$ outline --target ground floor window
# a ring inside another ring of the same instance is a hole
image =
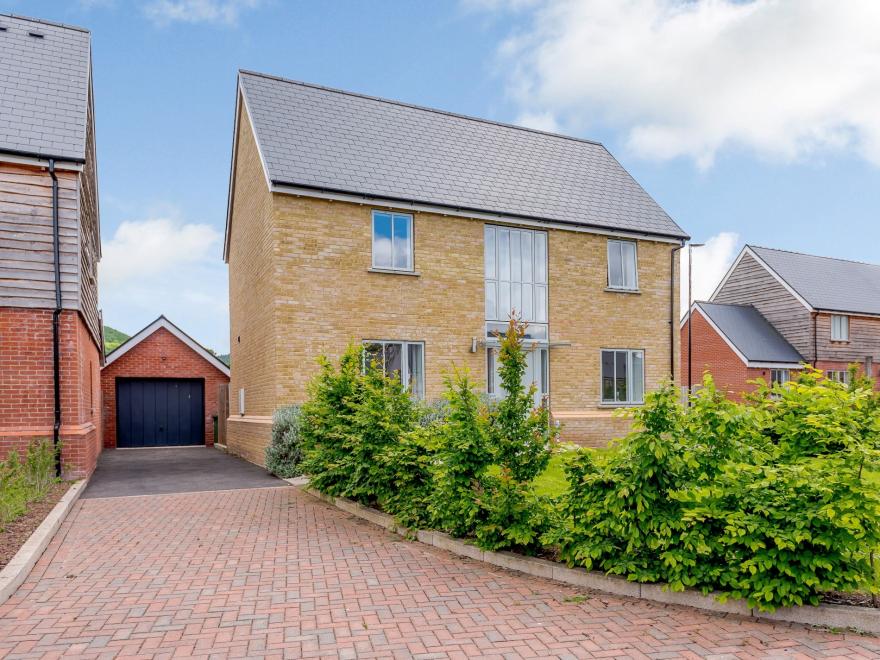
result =
[[[364,355],[364,368],[371,364],[381,369],[387,377],[399,380],[403,385],[405,390],[409,392],[416,398],[424,398],[425,389],[424,380],[424,344],[420,342],[394,341],[387,340],[365,340],[363,343],[365,348]]]
[[[771,385],[777,384],[782,385],[790,381],[790,371],[787,369],[771,369],[770,375]]]
[[[619,404],[640,404],[644,402],[644,351],[629,349],[603,349],[601,353],[601,391],[602,403]]]
[[[534,397],[535,408],[541,406],[549,392],[549,355],[547,346],[526,349],[526,370],[523,375],[523,386],[529,388],[533,382],[536,386]],[[487,392],[490,396],[502,398],[505,393],[501,383],[499,371],[500,364],[498,358],[499,347],[490,345],[487,349]]]
[[[825,375],[827,379],[840,383],[845,384],[849,384],[850,375],[848,370],[828,370]]]

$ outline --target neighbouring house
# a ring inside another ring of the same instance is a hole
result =
[[[161,316],[108,354],[101,375],[105,448],[201,445],[213,446],[215,439],[215,424],[219,411],[218,400],[226,395],[229,379],[229,369],[216,355],[201,345],[165,317]]]
[[[0,395],[0,459],[13,450],[23,450],[37,438],[49,438],[62,444],[61,463],[66,477],[80,477],[92,473],[101,449],[100,410],[100,368],[102,357],[102,324],[98,307],[97,264],[101,256],[95,144],[90,33],[85,29],[0,13]]]
[[[691,331],[693,383],[698,385],[705,370],[713,374],[717,383],[737,393],[752,390],[745,380],[761,376],[767,381],[786,382],[792,375],[791,371],[807,364],[821,370],[831,379],[847,382],[849,365],[856,364],[861,371],[877,379],[880,356],[880,266],[838,259],[748,245],[742,250],[707,303],[698,303],[692,308],[693,327]],[[687,386],[688,342],[688,318],[682,322],[682,385]]]
[[[689,364],[691,371],[691,384],[699,387],[706,369],[711,373],[717,387],[728,392],[731,398],[739,399],[743,393],[755,389],[750,382],[762,377],[767,383],[787,381],[792,370],[800,370],[805,359],[754,306],[750,305],[697,302],[691,307],[691,313],[682,330],[682,385],[687,387]],[[688,362],[688,347],[687,324],[692,319],[693,324],[691,340],[693,360]]]
[[[489,395],[501,395],[497,371],[497,334],[513,312],[528,322],[528,380],[537,384],[536,403],[546,402],[567,440],[600,445],[628,430],[629,422],[613,415],[616,408],[635,405],[678,369],[678,249],[688,236],[599,143],[243,71],[239,73],[224,257],[229,266],[231,347],[229,451],[262,464],[275,409],[305,399],[321,353],[336,359],[350,343],[360,344],[416,397],[436,401],[444,391],[444,377],[455,366],[469,370],[474,383]]]

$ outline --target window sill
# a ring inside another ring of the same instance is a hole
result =
[[[367,272],[373,273],[408,276],[415,277],[419,277],[421,273],[417,271],[410,271],[389,269],[375,268],[369,268]]]
[[[598,405],[599,408],[606,409],[631,408],[644,406],[644,402],[617,403],[607,402],[601,402]]]
[[[611,287],[606,287],[604,290],[611,293],[632,294],[640,295],[641,291],[638,289],[627,289]]]

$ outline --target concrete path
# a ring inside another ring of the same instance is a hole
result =
[[[257,466],[213,448],[201,447],[176,447],[171,448],[119,449],[104,451],[99,458],[98,465],[83,496],[85,498],[94,498],[210,491],[266,487],[276,487],[284,483]]]
[[[793,625],[766,623],[596,594],[585,594],[559,584],[493,568],[395,537],[289,487],[81,500],[22,588],[0,608],[0,657],[184,657],[460,657],[793,658],[880,657],[880,639],[812,630]]]

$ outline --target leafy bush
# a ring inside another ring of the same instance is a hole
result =
[[[437,453],[432,475],[434,490],[434,496],[429,506],[430,517],[440,529],[457,536],[471,536],[480,518],[481,510],[478,500],[481,479],[493,460],[487,436],[487,418],[478,397],[473,389],[467,373],[456,371],[446,378],[446,400],[448,404],[448,411],[445,422],[437,430]]]
[[[18,452],[11,451],[5,461],[0,462],[0,529],[26,511],[28,503],[41,499],[46,496],[55,480],[55,448],[50,439],[43,439],[33,442],[27,449],[24,462],[20,460]]]
[[[500,468],[498,476],[486,473],[482,480],[482,491],[477,502],[483,510],[482,519],[475,532],[478,544],[485,549],[518,548],[528,552],[539,549],[541,536],[548,531],[549,501],[534,494],[533,480],[547,468],[551,453],[551,442],[555,437],[555,430],[550,426],[549,411],[546,407],[533,408],[536,384],[524,388],[523,379],[526,369],[526,352],[523,342],[526,326],[511,318],[506,332],[500,339],[500,348],[498,353],[500,379],[505,395],[488,413],[487,438],[495,463]]]
[[[300,407],[295,405],[278,409],[273,415],[272,434],[271,442],[266,449],[266,467],[271,473],[283,478],[289,478],[298,476],[302,474],[300,464],[303,458],[303,447],[301,435],[302,419],[302,413]]]
[[[309,397],[302,407],[302,421],[301,434],[305,451],[301,466],[304,473],[310,475],[310,485],[318,491],[340,497],[346,492],[348,480],[348,457],[357,396],[360,385],[360,376],[362,361],[362,351],[351,345],[340,359],[338,369],[324,356],[319,357],[319,372],[309,385]]]
[[[878,415],[868,414],[874,394],[866,389],[850,389],[825,380],[819,373],[808,369],[796,382],[768,387],[762,383],[748,405],[723,400],[707,376],[703,390],[692,397],[688,409],[678,404],[675,390],[670,385],[646,397],[646,405],[635,413],[635,429],[613,454],[597,459],[586,453],[575,458],[568,469],[571,486],[563,501],[561,526],[544,538],[557,543],[565,561],[649,582],[666,582],[676,591],[689,586],[747,599],[751,606],[765,609],[819,602],[821,592],[876,588],[871,549],[880,545],[880,498],[864,476],[877,470]]]

